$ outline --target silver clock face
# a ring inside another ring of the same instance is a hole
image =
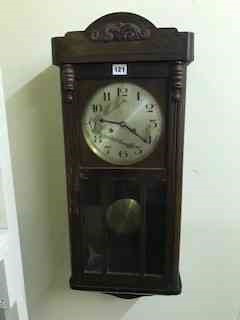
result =
[[[130,165],[141,161],[150,155],[155,148],[161,135],[163,124],[163,120],[160,107],[155,98],[146,90],[139,86],[129,82],[119,82],[100,88],[90,99],[85,108],[82,120],[82,128],[84,137],[91,150],[102,159],[114,165]]]

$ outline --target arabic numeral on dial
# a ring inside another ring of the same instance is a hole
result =
[[[97,113],[98,112],[102,112],[103,110],[103,108],[101,104],[93,104],[92,107],[93,112]]]
[[[142,149],[138,147],[134,152],[135,155],[139,155],[143,154],[143,150]]]
[[[145,107],[146,112],[153,112],[154,108],[154,104],[146,104]]]
[[[104,101],[110,101],[111,97],[111,96],[110,92],[106,92],[106,90],[103,95],[104,95]]]
[[[94,143],[102,143],[102,136],[100,135],[95,135],[94,138]]]
[[[126,97],[128,94],[128,88],[117,88],[117,94],[118,98],[120,96]]]
[[[128,158],[128,152],[124,150],[120,150],[118,153],[119,157],[122,158]]]
[[[158,127],[158,123],[157,120],[150,120],[151,127],[156,128]]]
[[[91,120],[88,121],[88,126],[89,124],[90,129],[94,130],[96,127],[96,121],[91,119]]]
[[[137,95],[137,101],[140,101],[140,92],[138,90]]]

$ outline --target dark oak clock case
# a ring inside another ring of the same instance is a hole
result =
[[[145,18],[129,13],[115,13],[104,16],[93,23],[84,31],[70,32],[63,37],[52,38],[53,64],[60,66],[65,147],[66,171],[71,250],[72,275],[69,283],[73,289],[102,291],[125,297],[138,296],[150,294],[179,294],[181,290],[181,282],[179,274],[179,253],[182,175],[183,139],[184,135],[184,114],[186,79],[186,67],[193,59],[193,32],[179,32],[174,28],[157,28]],[[81,128],[81,119],[85,105],[98,88],[117,81],[127,81],[138,85],[149,91],[159,103],[164,119],[164,127],[158,144],[153,153],[143,161],[127,166],[116,166],[102,160],[91,151],[84,140]],[[141,223],[137,231],[131,234],[119,235],[110,230],[106,220],[106,211],[116,200],[130,198],[136,200],[141,206]],[[127,64],[127,75],[112,75],[112,64]]]

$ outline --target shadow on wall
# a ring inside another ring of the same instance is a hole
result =
[[[60,319],[66,312],[66,318],[69,313],[76,316],[85,313],[92,314],[91,319],[99,319],[99,315],[102,311],[102,304],[108,307],[108,313],[104,315],[104,319],[121,319],[136,301],[135,299],[126,301],[109,295],[96,293],[82,292],[70,290],[68,285],[69,273],[68,224],[67,220],[65,178],[64,169],[64,154],[59,73],[57,67],[49,67],[26,85],[7,101],[7,114],[9,129],[10,148],[11,152],[19,223],[27,299],[30,316],[34,314],[34,320],[39,316],[43,319],[50,317],[49,310],[40,307],[44,297],[52,312],[52,320],[56,316],[55,312],[61,312]],[[66,305],[65,312],[59,305]],[[40,311],[36,313],[39,305]]]
[[[67,253],[67,230],[64,164],[64,157],[60,93],[58,71],[56,67],[49,67],[22,88],[7,101],[7,114],[14,179],[18,217],[19,221],[26,289],[28,300],[28,305],[30,310],[43,292],[51,285],[56,273],[56,267]]]

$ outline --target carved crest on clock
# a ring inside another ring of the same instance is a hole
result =
[[[91,40],[96,41],[129,41],[144,40],[150,38],[151,34],[151,30],[149,28],[145,28],[133,23],[117,22],[115,23],[109,23],[105,25],[100,29],[96,29],[91,32],[90,35]]]

